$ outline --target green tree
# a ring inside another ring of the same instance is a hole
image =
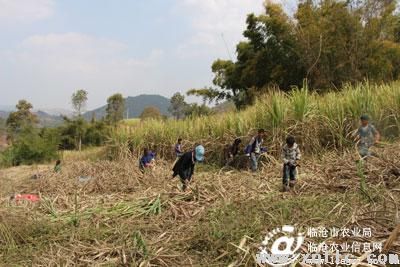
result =
[[[283,89],[289,89],[291,85],[297,85],[301,84],[302,78],[302,67],[299,63],[299,58],[296,52],[296,44],[293,32],[293,24],[280,5],[267,1],[265,5],[265,14],[258,16],[251,14],[247,16],[247,28],[243,34],[248,40],[237,44],[237,61],[223,60],[219,59],[214,62],[212,66],[212,70],[215,76],[213,82],[216,87],[197,90],[190,90],[189,94],[202,96],[209,100],[220,100],[224,99],[233,100],[237,108],[242,108],[252,103],[257,93],[263,92],[263,88],[270,86],[277,86]]]
[[[281,6],[266,0],[264,13],[257,16],[253,14],[248,15],[246,22],[247,26],[243,34],[246,40],[239,43],[236,48],[237,56],[236,60],[229,60],[217,59],[211,67],[214,74],[213,87],[189,90],[187,94],[201,96],[205,100],[209,101],[232,100],[238,109],[251,104],[257,96],[264,93],[272,88],[287,91],[291,90],[294,86],[301,86],[305,78],[311,88],[321,91],[334,87],[340,88],[345,83],[355,83],[367,78],[371,81],[384,82],[400,79],[400,19],[395,0],[349,0],[345,1],[337,0],[300,0],[292,20],[283,10]]]
[[[362,79],[362,74],[360,70],[360,63],[363,56],[364,42],[362,35],[362,26],[360,23],[360,15],[350,11],[345,2],[327,1],[323,1],[321,5],[314,5],[311,0],[299,5],[296,15],[298,22],[296,29],[296,36],[299,49],[301,62],[305,67],[306,71],[305,76],[308,80],[313,88],[326,88],[333,85],[339,87],[345,82],[354,82]]]
[[[180,119],[184,117],[185,113],[185,109],[186,109],[188,104],[185,101],[185,97],[181,94],[178,92],[173,95],[170,101],[170,106],[168,110],[175,118],[179,120]]]
[[[106,123],[102,120],[98,121],[95,121],[88,124],[83,139],[83,143],[84,145],[93,146],[100,146],[105,144],[109,132],[109,128],[108,128]]]
[[[63,149],[82,149],[82,141],[84,138],[88,127],[88,123],[81,117],[77,117],[73,118],[63,117],[64,120],[63,125],[60,126],[59,129],[61,137],[60,148]]]
[[[81,117],[73,118],[63,117],[64,121],[62,125],[57,128],[60,134],[60,149],[66,150],[79,149],[79,136],[82,135],[82,139],[81,146],[99,146],[103,145],[106,141],[109,132],[109,128],[104,120],[101,120],[88,122]]]
[[[160,111],[157,107],[151,106],[147,106],[149,107],[144,108],[143,112],[141,113],[140,118],[142,120],[152,119],[156,119],[158,120],[162,118],[162,115]]]
[[[17,166],[23,164],[41,163],[56,159],[58,155],[59,134],[57,129],[45,129],[47,128],[40,129],[28,126],[24,126],[21,130],[17,139],[13,142],[12,146],[8,147],[3,153],[3,160],[2,164],[7,166]]]
[[[114,94],[107,99],[106,118],[106,119],[110,124],[115,125],[121,120],[123,119],[125,107],[125,101],[122,95],[120,94]]]
[[[74,93],[73,94],[71,98],[73,108],[79,117],[80,116],[81,116],[86,106],[86,103],[88,99],[88,92],[82,89],[78,90]]]
[[[16,108],[17,109],[15,112],[11,112],[8,117],[6,121],[6,125],[9,133],[9,138],[13,139],[17,133],[21,131],[24,127],[32,127],[39,122],[36,115],[31,112],[32,107],[33,108],[32,104],[28,102],[25,100],[21,100],[17,103]]]
[[[78,141],[78,150],[81,151],[82,147],[82,137],[84,134],[85,129],[84,127],[85,123],[83,118],[82,117],[82,113],[86,107],[86,103],[88,99],[87,94],[88,96],[88,92],[82,89],[81,89],[74,92],[71,98],[72,104],[72,105],[78,117],[77,116],[76,122],[76,126],[78,127],[76,132]]]
[[[185,112],[185,116],[190,117],[194,117],[207,116],[213,114],[213,110],[203,103],[202,105],[197,105],[199,104],[195,103],[187,106]]]

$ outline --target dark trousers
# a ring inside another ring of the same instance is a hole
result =
[[[284,164],[283,167],[283,183],[284,185],[288,185],[289,183],[289,178],[291,182],[296,180],[296,166],[294,165],[288,164]]]
[[[185,191],[189,182],[191,181],[192,175],[192,169],[190,168],[183,170],[179,173],[180,179],[182,183],[182,190]]]

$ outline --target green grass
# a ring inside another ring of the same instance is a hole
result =
[[[354,86],[347,85],[340,91],[334,91],[321,95],[310,92],[307,87],[296,89],[287,95],[278,91],[274,91],[261,98],[252,106],[240,112],[233,112],[205,117],[193,118],[178,121],[174,120],[161,121],[155,120],[143,122],[139,127],[122,127],[111,136],[113,145],[125,147],[128,141],[140,152],[144,146],[156,147],[158,154],[167,158],[172,156],[171,150],[178,137],[182,137],[186,143],[186,148],[190,148],[196,142],[203,143],[211,154],[211,158],[219,158],[215,153],[222,150],[222,146],[239,136],[248,139],[255,133],[257,128],[265,128],[268,132],[267,138],[271,151],[277,152],[286,135],[290,133],[295,135],[305,150],[311,153],[318,152],[325,148],[344,149],[352,145],[351,132],[358,127],[360,114],[368,113],[372,119],[372,123],[380,130],[383,136],[389,139],[397,137],[400,132],[400,82],[382,85],[375,85],[368,82]]]
[[[121,125],[126,126],[136,126],[140,123],[140,119],[138,118],[132,118],[130,119],[124,119],[121,123]]]

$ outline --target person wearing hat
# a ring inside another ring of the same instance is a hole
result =
[[[369,119],[370,120],[368,115],[362,115],[360,118],[360,122],[361,124],[359,128],[358,127],[357,136],[359,141],[358,144],[358,151],[361,157],[364,158],[372,155],[368,149],[380,140],[380,134],[373,125],[369,123]]]
[[[188,185],[192,178],[194,171],[194,169],[196,162],[202,162],[204,159],[205,150],[203,146],[201,145],[197,145],[193,151],[190,151],[183,154],[178,160],[175,164],[172,170],[173,170],[173,174],[172,176],[174,179],[178,174],[180,178],[182,183],[182,190],[185,191]]]

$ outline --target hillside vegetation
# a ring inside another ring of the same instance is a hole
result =
[[[273,91],[258,100],[255,105],[239,112],[233,112],[181,120],[153,121],[142,122],[139,127],[130,128],[122,127],[113,133],[111,146],[115,148],[121,148],[120,155],[126,155],[127,143],[133,144],[138,151],[145,146],[155,147],[162,157],[171,157],[171,148],[179,136],[186,140],[186,149],[189,149],[195,142],[205,144],[209,160],[217,160],[222,150],[222,146],[233,141],[234,137],[243,137],[247,139],[258,128],[264,128],[268,131],[267,138],[268,147],[273,155],[277,154],[286,135],[290,133],[295,136],[306,153],[318,153],[327,148],[341,150],[352,147],[354,143],[350,133],[357,128],[360,115],[366,113],[371,116],[373,122],[385,138],[392,139],[399,136],[400,130],[400,82],[395,82],[390,84],[376,85],[365,83],[354,86],[346,86],[340,91],[333,91],[323,94],[312,92],[306,87],[296,89],[289,93]]]

